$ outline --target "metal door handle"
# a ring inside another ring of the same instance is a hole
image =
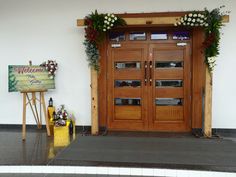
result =
[[[152,67],[152,61],[150,61],[149,64],[149,77],[150,87],[152,84],[152,69],[153,65]]]
[[[148,65],[147,67],[147,61],[145,61],[144,64],[144,70],[145,68],[144,75],[144,81],[146,87],[147,81],[147,69]]]

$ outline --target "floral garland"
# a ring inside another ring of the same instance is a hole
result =
[[[49,60],[45,62],[40,65],[40,66],[45,67],[45,68],[48,72],[48,74],[50,78],[51,79],[55,78],[56,71],[58,67],[58,66],[57,62],[52,60]]]
[[[116,27],[126,25],[125,21],[121,18],[112,14],[106,13],[108,14],[98,14],[97,10],[95,10],[95,12],[85,17],[85,26],[86,24],[85,31],[85,42],[84,40],[85,51],[87,55],[87,59],[89,63],[89,66],[93,67],[95,70],[99,70],[99,60],[100,56],[98,48],[98,44],[100,44],[103,40],[106,34],[106,32]]]
[[[195,11],[185,15],[182,17],[180,19],[177,23],[173,24],[176,26],[198,27],[203,27],[205,32],[205,39],[202,45],[202,47],[205,53],[205,61],[211,73],[213,72],[216,65],[216,58],[219,54],[219,47],[220,35],[220,31],[223,26],[222,19],[223,16],[229,13],[229,11],[221,13],[220,10],[226,6],[221,6],[220,8],[216,8],[211,11],[210,11],[205,8],[205,10],[201,12],[202,11]]]

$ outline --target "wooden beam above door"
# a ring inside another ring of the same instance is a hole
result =
[[[119,15],[126,21],[127,25],[133,26],[138,25],[172,25],[177,22],[178,22],[182,15],[168,16],[160,16],[158,15],[154,16],[147,15],[147,17],[146,18],[144,13],[143,16],[143,17],[136,16],[132,16],[132,15],[129,17],[128,18],[129,14],[123,14],[127,16],[128,17],[123,17],[123,15]],[[77,26],[85,26],[84,21],[86,20],[82,19],[78,19],[77,22]],[[224,17],[223,15],[223,23],[228,23],[229,21],[229,15],[225,15]],[[157,12],[156,14],[158,14]]]

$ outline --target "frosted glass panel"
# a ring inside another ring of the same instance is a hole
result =
[[[146,40],[146,33],[144,32],[131,32],[129,35],[130,40]]]
[[[125,33],[123,32],[110,32],[109,35],[109,39],[112,41],[124,41],[125,39]]]
[[[134,105],[132,106],[137,105],[137,106],[141,105],[141,99],[139,98],[115,98],[114,102],[115,100],[115,105]]]
[[[156,32],[152,32],[154,33],[151,33],[151,40],[167,40],[168,38],[168,37],[167,33]]]
[[[157,98],[156,101],[156,105],[161,106],[177,106],[182,105],[183,100],[180,98]]]
[[[115,87],[140,87],[141,85],[141,81],[139,80],[116,80],[115,83]]]
[[[182,87],[183,85],[183,81],[181,80],[156,80],[156,87]]]
[[[115,62],[115,68],[118,69],[140,69],[141,67],[141,63],[139,62]]]
[[[173,39],[176,40],[189,40],[190,38],[190,33],[185,31],[177,31],[179,32],[174,32],[173,35]]]
[[[157,68],[179,68],[183,67],[183,62],[181,61],[156,61],[155,66]]]

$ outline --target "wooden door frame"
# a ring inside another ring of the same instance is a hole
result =
[[[191,110],[191,128],[194,129],[202,128],[203,116],[203,97],[205,86],[205,69],[206,67],[204,61],[205,58],[204,53],[202,50],[202,43],[204,40],[204,32],[202,28],[194,28],[192,31],[192,59],[191,57],[192,62],[191,71],[192,69],[191,76],[192,80],[191,87],[191,97],[192,101]],[[107,74],[106,76],[107,70],[107,50],[108,40],[107,37],[99,47],[101,57],[100,60],[100,70],[98,76],[98,95],[99,127],[107,127],[107,86],[106,82]],[[119,14],[119,16],[128,18],[129,17],[144,17],[142,16],[149,17],[156,16],[165,17],[181,15],[186,14],[186,12],[180,12],[178,13],[174,12],[172,13],[164,13],[132,14]],[[140,25],[134,27],[150,27],[154,28],[163,27],[170,27],[170,25],[156,25],[148,24],[146,25]],[[124,27],[127,28],[133,27],[132,25]]]

